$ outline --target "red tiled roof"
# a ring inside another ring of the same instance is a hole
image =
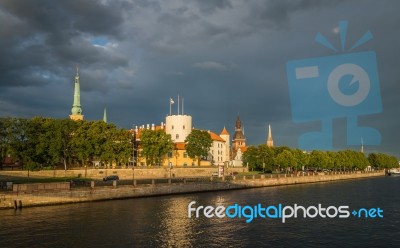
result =
[[[223,139],[218,135],[213,132],[209,131],[208,132],[210,135],[212,140],[215,141],[225,142],[225,140]]]
[[[220,134],[221,135],[230,135],[228,131],[226,130],[225,125],[223,129]]]

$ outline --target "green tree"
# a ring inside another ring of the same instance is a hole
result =
[[[76,124],[77,126],[75,130],[71,135],[72,135],[72,139],[69,148],[71,151],[73,157],[79,161],[80,161],[82,166],[89,160],[90,156],[94,154],[94,149],[92,136],[93,136],[90,132],[91,122],[85,121],[77,121]]]
[[[322,151],[315,150],[311,152],[310,157],[309,165],[315,168],[327,168],[329,165],[330,161],[329,157],[327,153],[323,151]]]
[[[200,165],[201,158],[207,156],[210,148],[212,144],[212,140],[210,135],[207,131],[203,131],[194,129],[187,137],[185,141],[186,145],[186,151],[190,158],[194,159],[197,157],[198,161],[198,165]]]
[[[7,156],[10,151],[11,139],[11,138],[12,118],[0,118],[0,162]]]
[[[48,126],[49,130],[47,130],[48,135],[47,141],[49,144],[49,152],[51,160],[51,164],[54,166],[62,160],[64,166],[64,170],[67,170],[67,161],[71,159],[72,155],[71,144],[73,136],[73,132],[74,132],[78,123],[74,121],[69,119],[62,119],[60,120],[53,120],[52,125]]]
[[[250,170],[259,170],[260,168],[259,159],[258,157],[259,151],[258,147],[253,146],[249,146],[245,152],[243,154],[243,162],[246,164],[248,164]]]
[[[310,158],[309,154],[306,153],[299,149],[295,149],[291,151],[295,159],[295,164],[294,166],[296,170],[301,170],[309,164],[309,160]]]
[[[276,156],[276,164],[279,165],[280,168],[284,168],[287,170],[296,164],[296,159],[295,157],[290,150],[284,150]]]
[[[392,168],[399,167],[399,163],[397,158],[393,156],[388,155],[383,153],[372,153],[368,155],[368,160],[370,164],[370,165],[376,168],[384,168],[388,169]]]
[[[272,171],[275,164],[275,154],[274,149],[273,149],[269,147],[265,144],[262,144],[258,146],[258,152],[257,156],[258,160],[259,170],[270,170]]]
[[[129,159],[132,155],[132,146],[131,142],[132,136],[129,132],[128,130],[119,129],[113,128],[112,130],[111,128],[109,135],[110,135],[105,144],[104,148],[108,153],[112,154],[111,158],[115,161],[117,165],[124,164],[126,165],[129,161]]]
[[[158,164],[162,163],[162,157],[168,153],[168,152],[173,150],[173,143],[169,134],[167,134],[162,130],[156,130],[144,129],[141,136],[140,145],[143,147],[142,154],[146,159],[146,163],[151,165]]]

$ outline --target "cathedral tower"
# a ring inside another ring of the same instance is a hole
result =
[[[232,146],[232,148],[235,156],[236,151],[240,148],[246,147],[246,139],[243,133],[243,130],[241,121],[239,115],[236,120],[235,127],[235,132],[233,137]]]

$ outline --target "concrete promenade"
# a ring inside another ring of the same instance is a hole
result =
[[[117,182],[112,186],[97,186],[77,188],[70,188],[68,183],[54,183],[54,187],[49,183],[44,185],[28,186],[20,185],[11,192],[0,192],[0,209],[8,209],[24,207],[41,206],[82,202],[106,200],[165,195],[181,194],[188,193],[213,191],[228,190],[262,187],[286,185],[323,182],[384,176],[384,171],[377,171],[373,172],[367,172],[337,173],[299,176],[293,175],[279,175],[279,177],[266,174],[242,177],[238,178],[232,177],[228,177],[225,179],[213,179],[211,178],[206,181],[194,182],[188,182],[184,179],[179,183],[167,183],[157,184],[157,180],[152,180],[151,184],[137,186],[131,185],[117,185]],[[31,192],[25,192],[27,187],[35,188]]]
[[[100,168],[92,169],[94,168],[81,169],[83,168],[66,170],[52,170],[30,171],[29,176],[33,178],[43,178],[56,177],[60,178],[67,177],[82,177],[96,179],[101,179],[106,176],[113,175],[118,175],[120,179],[131,179],[134,177],[135,179],[158,178],[181,177],[207,177],[211,176],[213,172],[218,172],[218,167],[189,166],[187,167],[173,167],[171,170],[167,167],[159,167],[161,168],[153,167],[149,168],[135,167],[135,169],[129,168]],[[7,177],[28,177],[28,171],[5,171],[0,171],[0,176]],[[232,172],[247,172],[247,167],[230,167],[225,169],[225,174],[228,174]]]

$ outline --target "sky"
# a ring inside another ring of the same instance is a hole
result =
[[[286,65],[291,61],[373,51],[376,55],[382,111],[356,116],[360,125],[372,127],[379,131],[382,137],[379,145],[365,145],[365,152],[385,152],[400,158],[399,142],[400,70],[400,25],[400,1],[323,1],[305,0],[301,1],[179,0],[111,0],[59,0],[24,1],[2,0],[0,6],[0,116],[25,117],[42,116],[56,118],[67,118],[71,111],[73,99],[75,67],[79,66],[82,110],[86,120],[101,120],[106,106],[108,121],[122,128],[130,128],[134,125],[153,124],[159,125],[169,113],[170,98],[174,99],[172,114],[177,114],[177,97],[184,98],[184,113],[192,116],[194,127],[219,133],[225,126],[233,136],[235,119],[239,114],[243,124],[248,145],[258,145],[266,142],[268,125],[271,125],[275,145],[281,146],[298,147],[299,137],[304,133],[321,129],[321,122],[317,120],[298,123],[294,121]],[[332,118],[333,150],[348,149],[360,150],[360,145],[348,145],[346,130],[347,120],[344,116]],[[341,47],[339,21],[348,21],[345,49],[332,50],[315,41],[317,33],[322,34],[336,49]],[[372,33],[373,39],[350,51],[347,49],[368,31]],[[310,94],[304,98],[309,100],[315,98]],[[322,112],[324,105],[316,102]]]

